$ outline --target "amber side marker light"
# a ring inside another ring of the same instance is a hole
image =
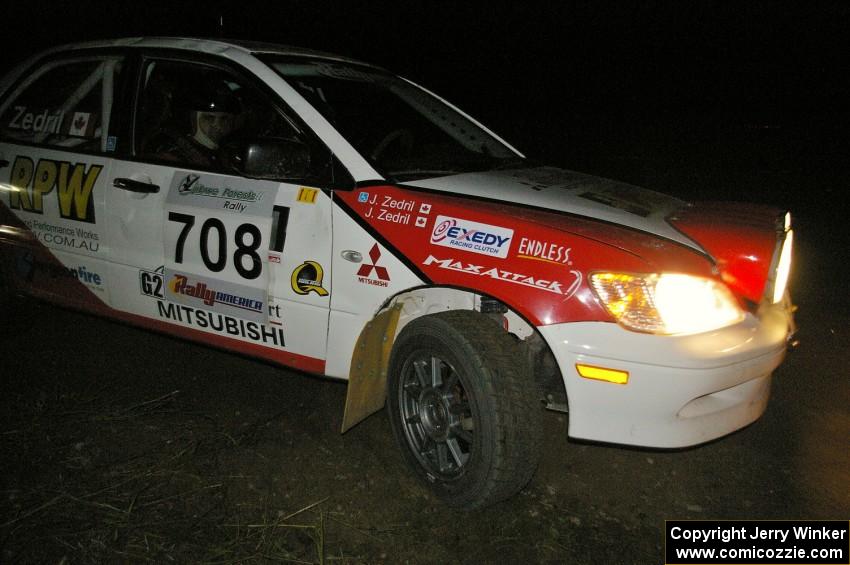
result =
[[[588,365],[576,364],[576,369],[580,376],[590,379],[604,381],[619,384],[628,384],[629,373],[626,371],[611,369]]]

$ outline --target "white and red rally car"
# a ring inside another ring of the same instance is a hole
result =
[[[21,65],[0,83],[0,243],[6,297],[15,291],[300,369],[349,381],[343,430],[387,404],[392,427],[409,464],[440,496],[456,506],[477,507],[511,496],[531,478],[543,447],[539,423],[541,403],[568,412],[570,437],[651,447],[684,447],[720,437],[755,421],[766,408],[772,372],[782,360],[794,329],[787,287],[793,233],[787,212],[754,205],[692,204],[626,184],[527,162],[521,153],[463,112],[421,87],[371,65],[327,54],[272,45],[152,37],[74,45],[50,50]]]

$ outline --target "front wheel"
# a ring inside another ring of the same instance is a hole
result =
[[[467,509],[479,508],[510,497],[528,483],[536,468],[540,453],[540,411],[535,399],[535,389],[516,341],[489,318],[470,311],[451,311],[419,318],[407,325],[396,340],[390,362],[388,382],[388,411],[393,431],[407,462],[438,496],[450,505]]]

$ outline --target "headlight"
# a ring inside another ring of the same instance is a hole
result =
[[[772,297],[773,303],[777,303],[783,298],[786,288],[790,272],[793,241],[793,230],[788,229],[785,235],[776,269]],[[787,225],[790,220],[786,220]]]
[[[743,319],[743,313],[728,288],[722,283],[709,279],[682,274],[636,275],[617,273],[593,273],[590,278],[592,288],[610,313],[626,328],[639,331],[666,334],[689,334],[703,332],[733,324]]]

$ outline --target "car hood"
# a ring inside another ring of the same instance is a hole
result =
[[[551,211],[567,213],[631,228],[676,242],[705,254],[705,249],[667,222],[667,217],[686,206],[686,202],[663,194],[624,183],[553,167],[537,168],[467,173],[405,182],[405,186],[437,191],[451,195],[459,195]]]

